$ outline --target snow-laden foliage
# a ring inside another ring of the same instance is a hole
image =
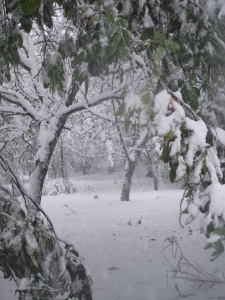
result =
[[[15,198],[0,198],[0,268],[6,278],[14,279],[17,286],[16,292],[19,294],[19,299],[58,299],[62,300],[71,299],[88,300],[92,299],[90,287],[90,281],[83,266],[76,250],[70,245],[65,244],[55,237],[53,230],[37,212],[27,211],[22,207],[20,202]]]
[[[212,247],[216,249],[212,254],[214,258],[218,257],[224,250],[223,242],[225,234],[225,202],[224,198],[225,188],[219,155],[217,153],[217,140],[222,142],[225,135],[225,131],[221,129],[213,130],[205,124],[203,120],[193,113],[194,119],[190,119],[186,114],[182,106],[183,102],[181,94],[178,92],[174,94],[178,102],[173,100],[170,94],[165,89],[155,96],[154,111],[155,115],[151,125],[152,134],[164,137],[164,145],[161,158],[165,162],[170,164],[170,178],[172,182],[185,178],[185,190],[181,205],[181,216],[188,213],[188,217],[185,221],[186,225],[190,223],[202,213],[201,227],[208,239],[208,247]],[[187,205],[183,210],[182,205]],[[210,140],[210,134],[214,139]]]
[[[43,195],[53,195],[66,194],[70,194],[77,193],[77,189],[75,185],[67,179],[59,178],[55,179],[50,179],[46,180],[43,190]]]

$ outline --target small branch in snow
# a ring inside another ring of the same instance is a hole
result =
[[[63,205],[68,208],[73,214],[78,214],[73,210],[67,205],[67,204]]]
[[[141,217],[138,221],[138,224],[141,224],[142,222],[142,214]]]
[[[173,266],[163,254],[163,256],[166,261],[166,264],[169,269],[168,271],[167,269],[167,278],[168,276],[168,272],[172,273],[172,277],[171,275],[170,278],[179,279],[192,282],[197,284],[197,288],[203,287],[201,286],[205,284],[210,284],[210,286],[218,284],[222,284],[225,285],[225,280],[222,280],[217,276],[206,271],[195,262],[193,263],[188,259],[183,250],[180,244],[175,236],[174,236],[170,238],[165,239],[170,243],[165,247],[164,246],[164,250],[169,247],[173,248],[172,249],[173,257],[178,259],[177,263],[176,261],[176,266]],[[176,288],[178,292],[180,290]],[[174,250],[174,246],[175,248],[175,253]]]
[[[183,196],[180,202],[180,209],[179,220],[179,224],[183,229],[184,227],[184,226],[181,221],[182,215],[183,214],[182,209],[182,204],[184,200],[186,192],[188,188],[187,186],[183,194]]]

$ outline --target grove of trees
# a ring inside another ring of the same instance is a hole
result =
[[[89,158],[105,157],[108,161],[108,167],[112,172],[117,159],[125,161],[124,182],[121,193],[121,200],[128,202],[133,173],[139,159],[144,154],[152,164],[152,154],[158,142],[162,149],[161,160],[170,166],[170,181],[184,180],[185,190],[181,205],[181,217],[187,213],[186,225],[192,222],[199,214],[203,214],[202,229],[209,240],[208,247],[214,248],[213,259],[224,252],[225,221],[224,182],[225,112],[225,57],[225,4],[218,0],[97,0],[2,0],[0,15],[0,219],[0,267],[6,278],[13,278],[17,285],[20,299],[92,299],[89,279],[75,249],[59,239],[50,220],[41,207],[43,187],[48,172],[54,174],[54,158],[60,160],[60,175],[67,181],[65,151],[76,151],[80,155],[79,167],[86,173],[90,167]],[[29,172],[29,188],[24,187],[19,178],[20,172]],[[157,188],[157,179],[155,174],[155,188]],[[9,182],[14,187],[9,189]]]

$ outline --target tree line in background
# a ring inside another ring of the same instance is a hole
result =
[[[0,131],[1,203],[0,226],[1,231],[0,264],[5,277],[12,277],[16,281],[20,299],[34,298],[91,299],[91,293],[89,279],[73,247],[59,240],[50,221],[40,206],[44,183],[48,172],[54,176],[69,177],[66,158],[70,152],[76,159],[69,164],[87,173],[102,156],[112,172],[117,161],[122,159],[125,165],[124,180],[120,199],[128,201],[133,173],[138,161],[142,156],[153,166],[154,182],[157,189],[157,173],[154,169],[154,159],[160,156],[163,162],[170,167],[170,181],[184,180],[185,190],[181,215],[188,214],[186,225],[203,213],[203,231],[210,240],[207,246],[214,248],[213,259],[224,253],[225,211],[221,196],[224,190],[224,149],[225,145],[224,64],[225,39],[223,34],[225,22],[225,6],[222,1],[194,0],[179,1],[153,0],[110,0],[106,1],[38,0],[2,0],[0,18]],[[26,203],[24,210],[3,180],[6,176]],[[25,189],[18,179],[20,171],[30,173],[29,190]],[[56,267],[59,277],[50,276]],[[8,243],[7,232],[15,242]],[[41,219],[41,213],[47,221],[48,227]],[[17,249],[18,238],[23,248]],[[82,282],[80,290],[75,280]],[[18,260],[17,255],[21,250],[23,254]],[[52,262],[47,265],[50,254]],[[5,253],[11,253],[10,259]],[[16,264],[12,263],[13,256]],[[61,282],[60,288],[56,283]]]

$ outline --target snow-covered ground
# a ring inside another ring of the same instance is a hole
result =
[[[176,283],[182,296],[194,300],[217,299],[225,299],[225,286],[210,287],[206,286],[198,290],[190,282],[182,280],[181,281],[170,278],[172,274],[167,272],[169,269],[167,260],[175,266],[180,254],[178,250],[172,252],[172,248],[163,249],[167,244],[165,240],[175,234],[186,255],[193,263],[195,261],[207,271],[221,276],[225,270],[224,254],[213,263],[209,261],[211,252],[203,249],[205,242],[205,237],[199,233],[199,220],[183,229],[179,225],[178,219],[179,215],[179,204],[183,191],[177,187],[171,186],[165,186],[158,191],[154,191],[152,179],[135,176],[132,187],[130,202],[123,202],[119,200],[123,177],[122,173],[111,174],[103,173],[95,175],[77,176],[74,180],[78,193],[69,195],[44,196],[42,205],[52,220],[59,236],[63,239],[73,244],[83,258],[83,262],[91,275],[93,280],[93,300],[163,300],[182,299],[175,287]],[[8,299],[3,292],[3,288],[0,284],[0,300],[12,299],[8,293]],[[176,254],[177,259],[173,258]]]
[[[84,259],[84,263],[89,271],[94,282],[92,287],[94,300],[165,300],[181,298],[175,288],[176,282],[182,295],[192,294],[187,299],[212,299],[216,296],[225,296],[225,286],[207,289],[209,286],[197,291],[193,290],[193,285],[183,281],[175,281],[167,278],[166,258],[175,266],[177,261],[173,257],[171,248],[163,249],[167,244],[163,241],[174,234],[183,248],[185,254],[192,262],[197,261],[200,266],[210,272],[219,274],[225,271],[225,263],[224,256],[219,258],[213,263],[209,261],[211,252],[203,249],[206,239],[199,231],[199,220],[183,229],[179,225],[179,205],[183,192],[182,190],[173,186],[165,186],[158,191],[154,191],[152,179],[141,176],[135,175],[131,191],[131,202],[123,202],[119,200],[123,177],[122,173],[112,174],[100,173],[96,175],[79,176],[74,180],[78,193],[71,195],[60,195],[43,198],[43,206],[53,221],[59,235],[74,245]],[[179,251],[177,251],[177,259],[179,256]]]

